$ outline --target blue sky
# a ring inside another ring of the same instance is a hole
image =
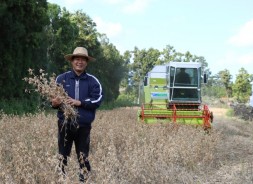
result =
[[[133,50],[136,45],[140,49],[147,49],[151,47],[161,50],[167,46],[165,45],[170,45],[174,47],[176,51],[184,53],[188,51],[195,55],[205,57],[211,71],[215,74],[224,69],[228,69],[233,76],[233,81],[241,67],[245,68],[251,74],[253,74],[253,0],[162,0],[68,0],[48,0],[48,2],[57,4],[72,12],[77,10],[81,10],[91,17],[93,21],[97,23],[97,30],[101,33],[105,33],[112,44],[114,44],[122,54],[125,50]]]

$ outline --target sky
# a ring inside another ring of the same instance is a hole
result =
[[[85,13],[96,23],[98,32],[106,34],[110,41],[122,54],[127,50],[133,50],[135,46],[139,49],[146,49],[153,48],[161,51],[168,45],[173,46],[176,51],[183,53],[188,51],[192,54],[198,56],[204,56],[213,75],[225,69],[229,70],[235,80],[236,76],[241,68],[244,68],[249,74],[253,74],[253,0],[156,0],[61,0],[48,0],[48,2],[58,4],[61,8],[65,7],[68,11],[73,12],[81,10]]]

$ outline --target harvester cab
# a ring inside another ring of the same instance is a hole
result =
[[[212,113],[208,109],[207,105],[203,105],[201,99],[201,84],[206,82],[206,75],[202,75],[201,67],[201,63],[193,62],[171,62],[165,65],[157,65],[148,73],[143,82],[140,86],[139,98],[142,105],[141,109],[138,113],[139,119],[144,122],[148,123],[165,122],[170,122],[193,125],[201,125],[205,128],[210,128],[213,117]]]

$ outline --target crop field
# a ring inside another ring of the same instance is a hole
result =
[[[208,184],[219,183],[253,183],[253,123],[250,121],[245,121],[234,118],[225,117],[225,109],[213,108],[215,118],[213,128],[209,134],[205,133],[201,128],[168,124],[145,125],[137,121],[136,108],[120,108],[108,111],[98,111],[92,128],[91,139],[90,161],[92,166],[92,173],[87,183],[102,184],[140,184],[145,183],[156,184],[185,183],[189,184],[204,183]],[[72,152],[67,169],[67,177],[64,181],[58,174],[57,126],[55,113],[46,113],[42,112],[35,115],[17,116],[11,116],[0,114],[0,183],[14,184],[23,183],[31,184],[64,183],[78,183],[78,166],[74,148],[73,146]]]

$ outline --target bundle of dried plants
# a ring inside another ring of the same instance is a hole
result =
[[[67,101],[69,97],[62,85],[56,83],[56,75],[54,74],[51,76],[47,76],[49,75],[43,71],[45,70],[40,69],[39,71],[39,75],[35,74],[33,69],[29,69],[28,71],[29,73],[29,77],[25,77],[24,80],[35,87],[35,91],[37,92],[43,97],[47,100],[50,101],[54,98],[59,98],[62,103],[59,108],[64,112],[65,120],[65,124],[68,120],[72,120],[69,122],[76,123],[76,119],[78,115],[77,111],[74,106],[71,106],[71,105],[67,103]],[[30,92],[32,90],[26,90],[26,92]]]

